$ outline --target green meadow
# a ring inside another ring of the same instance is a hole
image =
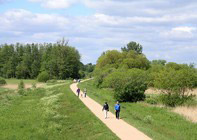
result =
[[[17,91],[0,88],[0,139],[5,140],[64,140],[72,139],[75,140],[79,139],[81,140],[85,139],[94,140],[107,139],[114,140],[118,139],[109,129],[88,110],[85,106],[72,92],[69,87],[70,82],[66,81],[65,84],[57,84],[46,86],[42,88],[32,89],[27,89],[25,94],[23,96],[18,94]],[[9,80],[13,83],[18,83],[18,81],[14,80]],[[31,82],[27,80],[26,82]]]

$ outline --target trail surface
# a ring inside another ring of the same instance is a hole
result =
[[[108,118],[106,119],[105,120],[104,115],[102,111],[102,106],[98,103],[89,97],[88,96],[85,98],[80,96],[79,98],[89,109],[95,115],[113,132],[122,140],[151,140],[151,138],[150,138],[138,130],[134,127],[130,125],[124,121],[120,119],[121,120],[117,120],[114,115],[110,112],[108,112]],[[77,89],[77,83],[74,83],[70,85],[71,90],[77,95],[76,91]],[[87,93],[88,95],[88,92]]]

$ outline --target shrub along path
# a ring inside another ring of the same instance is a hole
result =
[[[110,129],[121,139],[124,140],[148,140],[152,139],[150,138],[138,130],[134,127],[130,125],[124,121],[120,119],[121,120],[117,120],[114,115],[110,112],[108,112],[108,118],[106,119],[105,120],[104,115],[102,111],[102,106],[98,103],[92,99],[87,96],[88,97],[84,98],[80,96],[80,99],[94,114],[95,115]],[[77,83],[74,83],[70,85],[71,90],[76,94],[77,87]],[[82,91],[81,92],[82,94]]]

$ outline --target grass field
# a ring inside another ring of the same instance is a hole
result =
[[[16,79],[5,79],[7,84],[17,84],[21,81],[20,80]],[[24,83],[27,84],[38,83],[36,80],[24,79],[20,79],[23,80]]]
[[[166,108],[161,108],[149,105],[143,102],[139,102],[141,103],[121,103],[121,118],[123,119],[143,132],[152,138],[156,140],[196,140],[197,138],[197,122],[196,124],[186,120],[185,118],[177,114],[170,111],[170,109]],[[87,88],[87,95],[98,102],[98,103],[102,104],[106,101],[109,103],[110,109],[113,113],[113,107],[116,101],[113,97],[113,91],[109,89],[101,89],[95,88],[93,84],[93,80],[82,83],[80,83],[79,86],[82,89]]]
[[[114,140],[118,139],[109,129],[88,110],[85,106],[72,92],[69,88],[69,83],[68,84],[52,86],[43,88],[31,89],[27,89],[25,96],[18,95],[15,90],[8,90],[0,89],[0,139],[13,140],[60,140],[69,139],[78,140],[76,139],[84,140],[107,139]]]

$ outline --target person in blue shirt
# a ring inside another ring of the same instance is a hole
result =
[[[114,110],[115,108],[116,119],[119,119],[120,115],[120,105],[118,101],[117,100],[117,104],[115,104]]]

